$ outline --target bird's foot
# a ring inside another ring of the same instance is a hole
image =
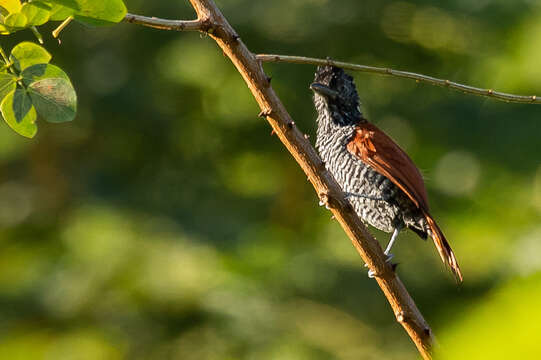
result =
[[[385,262],[388,263],[390,263],[393,269],[393,271],[396,266],[396,265],[391,263],[391,261],[394,256],[393,254],[385,254],[387,258],[386,258]],[[375,278],[376,276],[376,272],[371,269],[369,269],[368,272],[368,277],[371,278]],[[368,263],[363,266],[368,267]]]

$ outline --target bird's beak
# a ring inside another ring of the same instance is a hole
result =
[[[333,99],[337,98],[339,94],[338,91],[332,89],[325,85],[315,82],[317,83],[313,83],[310,85],[310,89],[319,94],[327,97]]]

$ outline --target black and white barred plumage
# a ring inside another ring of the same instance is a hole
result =
[[[388,255],[399,231],[405,227],[409,228],[425,239],[430,235],[443,262],[449,265],[458,280],[462,281],[462,274],[456,258],[446,238],[429,211],[428,198],[421,174],[409,156],[389,137],[382,131],[363,117],[359,107],[359,98],[352,77],[339,68],[331,66],[322,66],[317,69],[314,83],[310,86],[314,92],[314,102],[318,113],[316,146],[327,168],[348,195],[352,206],[363,221],[385,232],[394,232],[384,253]]]
[[[314,102],[318,114],[316,147],[326,166],[346,193],[350,193],[349,200],[357,213],[365,222],[381,230],[389,233],[407,226],[419,234],[422,238],[426,238],[428,229],[423,215],[407,195],[387,178],[359,159],[346,148],[351,140],[358,124],[367,121],[363,117],[359,107],[359,98],[352,77],[339,68],[327,66],[318,68],[315,78],[315,83],[323,84],[336,91],[338,95],[334,98],[322,95],[315,91],[314,96]]]

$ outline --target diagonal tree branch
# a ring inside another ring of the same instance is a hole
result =
[[[324,164],[313,147],[297,127],[280,100],[270,85],[270,79],[265,75],[262,65],[243,43],[212,0],[190,0],[198,16],[198,25],[187,27],[182,30],[198,30],[208,33],[230,59],[244,79],[261,110],[260,116],[265,117],[279,138],[306,174],[321,200],[329,207],[336,219],[341,225],[362,258],[374,273],[377,282],[390,304],[397,320],[405,329],[424,359],[430,359],[433,340],[432,331],[420,312],[403,284],[388,263],[380,245],[370,234],[357,215],[334,178],[326,169]],[[166,26],[156,19],[131,16],[132,22],[155,27]],[[173,24],[180,30],[179,23]],[[146,19],[153,19],[149,23]]]

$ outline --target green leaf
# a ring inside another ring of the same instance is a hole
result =
[[[17,89],[12,91],[4,98],[0,104],[0,110],[6,123],[15,131],[21,135],[30,138],[34,137],[37,131],[37,127],[35,123],[37,116],[36,111],[27,92],[21,89]]]
[[[49,20],[54,21],[62,21],[73,14],[75,11],[74,9],[66,7],[62,5],[54,3],[49,0],[36,0],[32,2],[35,4],[38,3],[50,8],[49,13]]]
[[[69,17],[73,15],[74,11],[74,10],[61,5],[55,4],[53,4],[50,17],[50,20],[57,21],[62,21]]]
[[[31,26],[38,26],[46,23],[49,19],[51,7],[50,7],[43,3],[37,2],[32,2],[30,3],[26,3],[22,5],[21,13],[25,15],[27,19],[27,24]]]
[[[2,2],[0,5],[0,13],[2,13],[2,15],[6,15],[12,13],[16,13],[20,12],[21,8],[21,5],[20,0],[2,0]]]
[[[23,70],[21,74],[23,83],[25,86],[29,86],[32,83],[43,79],[50,78],[62,78],[66,80],[71,83],[68,76],[63,70],[58,67],[54,65],[48,64],[37,64],[29,67]]]
[[[9,93],[16,89],[16,77],[13,75],[9,73],[0,73],[0,103],[4,97]]]
[[[74,119],[76,113],[77,103],[76,93],[70,82],[62,78],[48,78],[32,83],[28,88],[29,95],[39,115],[47,121],[57,123],[70,121]]]
[[[84,23],[97,26],[110,25],[122,21],[127,12],[126,7],[122,0],[104,0],[100,1],[92,0],[48,0],[52,3],[61,5],[74,10],[73,14],[75,19]]]
[[[62,21],[73,14],[75,10],[52,2],[49,0],[36,0],[31,3],[43,5],[49,8],[49,20],[54,21]]]
[[[7,35],[11,33],[11,30],[6,27],[5,25],[1,24],[0,25],[0,35]]]
[[[14,64],[16,70],[20,71],[25,69],[30,66],[37,64],[45,64],[49,62],[52,57],[46,49],[39,45],[31,42],[21,42],[15,46],[12,50],[10,55],[10,59]]]
[[[25,15],[19,12],[20,13],[12,13],[8,15],[5,19],[4,23],[8,29],[11,28],[18,29],[23,28],[25,27],[27,23],[27,19]]]

